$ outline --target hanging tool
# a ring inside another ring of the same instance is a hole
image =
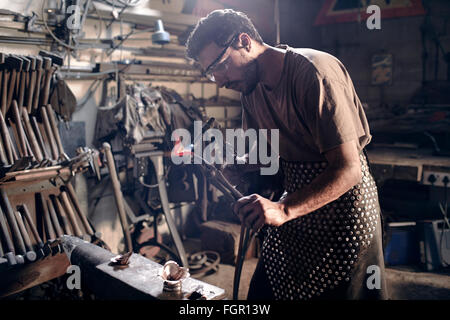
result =
[[[12,106],[11,106],[14,119],[15,127],[18,139],[17,144],[19,147],[19,149],[21,157],[24,157],[29,155],[27,146],[25,133],[23,128],[19,109],[16,100],[12,100]]]
[[[69,158],[65,152],[62,143],[54,115],[54,111],[51,105],[47,104],[45,107],[47,108],[47,114],[51,130],[52,130],[53,136],[55,139],[56,145],[58,149],[59,155],[59,156],[63,161],[65,160],[69,160]]]
[[[14,242],[14,246],[18,249],[17,251],[22,252],[26,252],[25,245],[21,236],[13,210],[5,190],[0,188],[1,199],[2,205],[6,219],[11,230],[13,242]],[[22,254],[20,257],[17,254],[16,259],[18,263],[23,263],[24,261]],[[7,241],[9,250],[14,249],[14,247],[11,247],[9,241]],[[5,236],[8,237],[8,233],[5,233]],[[17,252],[16,251],[12,250],[13,252]]]
[[[88,235],[93,236],[94,232],[91,227],[86,217],[83,213],[74,189],[71,183],[69,181],[63,188],[62,186],[62,190],[66,190],[72,203],[76,213],[81,221],[83,226],[85,230]]]
[[[35,251],[33,249],[29,236],[25,227],[23,219],[20,213],[16,210],[14,210],[14,212],[19,229],[26,248],[26,251],[22,253],[29,262],[33,262],[37,259],[37,255]]]
[[[53,160],[58,160],[59,156],[58,151],[58,149],[51,125],[49,120],[47,111],[46,107],[43,106],[39,108],[43,125],[44,125],[44,131],[48,141],[50,148]]]
[[[79,226],[74,213],[73,209],[71,205],[66,191],[61,191],[61,193],[59,197],[64,207],[65,212],[66,212],[70,222],[72,226],[75,233],[74,233],[77,237],[81,237],[84,235],[83,234]]]
[[[14,246],[9,234],[9,233],[5,216],[3,211],[0,206],[0,220],[1,236],[2,234],[6,245],[5,251],[4,253],[9,265],[9,266],[13,266],[17,264],[18,263],[15,255]]]
[[[0,113],[0,125],[1,135],[3,139],[3,145],[5,148],[6,155],[10,164],[13,164],[16,159],[18,158],[11,139],[8,128],[2,113]]]
[[[2,106],[2,113],[5,117],[11,105],[13,98],[15,90],[17,79],[18,73],[19,75],[22,68],[22,66],[23,60],[18,57],[13,55],[9,55],[5,60],[5,63],[10,71],[9,80],[9,85],[8,89],[6,93],[7,95],[6,104]]]
[[[58,197],[54,195],[49,196],[53,203],[53,206],[58,217],[62,225],[61,226],[63,230],[64,234],[69,235],[73,234],[72,231],[69,220],[61,203]]]
[[[49,245],[48,244],[44,244],[38,232],[35,224],[25,203],[21,205],[16,208],[21,212],[26,221],[39,249],[37,250],[38,259],[41,259],[50,254],[51,254],[51,249]]]
[[[52,199],[47,199],[47,205],[50,215],[50,217],[52,221],[55,228],[55,232],[57,237],[60,238],[64,233],[60,225],[55,209],[52,201],[50,200]]]
[[[31,63],[28,78],[26,92],[26,98],[24,106],[26,107],[28,113],[31,113],[32,109],[33,97],[35,89],[36,83],[36,73],[37,75],[36,67],[37,61],[36,57],[32,56],[28,56],[27,58],[29,59]]]
[[[40,56],[36,56],[36,77],[34,90],[33,97],[31,105],[31,109],[30,114],[32,113],[34,114],[38,107],[39,103],[40,96],[41,84],[43,72],[43,60]]]
[[[5,115],[7,102],[8,92],[8,88],[9,72],[8,65],[6,62],[6,58],[7,56],[2,53],[0,68],[1,72],[1,88],[0,86],[1,93],[0,108],[2,115]]]
[[[22,61],[22,69],[20,72],[20,77],[17,82],[18,83],[18,87],[17,102],[19,110],[20,111],[23,106],[24,99],[25,95],[25,91],[28,74],[32,63],[28,58],[21,56]]]
[[[37,139],[34,133],[29,117],[28,112],[26,108],[23,108],[22,112],[23,124],[24,129],[26,134],[28,137],[30,144],[32,150],[35,157],[38,162],[42,162],[44,158]]]

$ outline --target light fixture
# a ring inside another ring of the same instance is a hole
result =
[[[170,34],[164,30],[163,23],[161,19],[158,19],[155,24],[155,31],[152,35],[152,43],[162,45],[170,43]]]

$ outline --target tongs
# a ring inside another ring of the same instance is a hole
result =
[[[226,197],[233,202],[235,202],[244,196],[229,182],[218,168],[202,159],[202,167],[205,174],[209,179],[209,181],[223,193],[225,197]],[[249,240],[255,233],[251,234],[251,229],[245,226],[245,223],[241,223],[241,227],[239,245],[235,271],[234,275],[233,290],[233,300],[237,300],[242,269],[248,247]],[[193,156],[195,157],[201,158],[195,155]]]

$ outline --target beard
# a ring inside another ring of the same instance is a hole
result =
[[[259,74],[259,65],[257,59],[255,59],[251,61],[244,67],[243,80],[243,87],[241,91],[244,95],[248,95],[253,92],[257,85],[260,81]]]

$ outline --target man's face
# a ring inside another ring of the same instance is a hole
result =
[[[209,71],[214,76],[214,80],[219,86],[241,92],[246,95],[253,91],[259,81],[258,72],[258,63],[256,58],[251,58],[250,54],[244,47],[236,49],[231,46],[227,48],[219,47],[215,42],[211,42],[199,53],[199,62],[203,71]]]

